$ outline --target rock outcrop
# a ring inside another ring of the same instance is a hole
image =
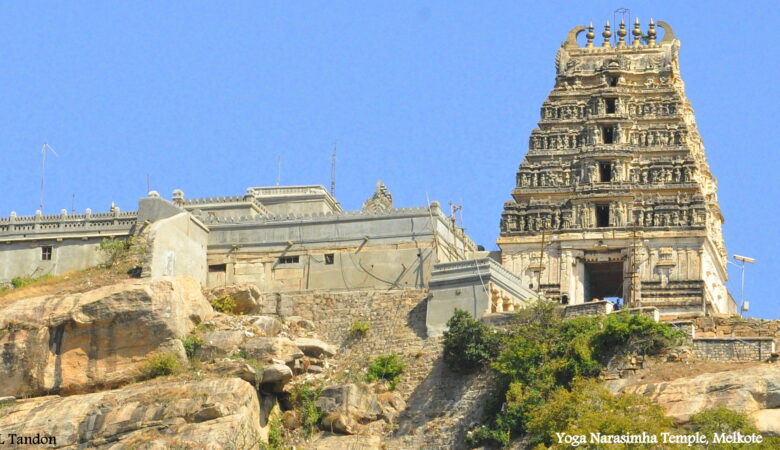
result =
[[[66,397],[50,396],[17,401],[6,408],[0,419],[0,434],[5,437],[10,433],[55,436],[57,447],[74,446],[96,448],[245,448],[261,439],[267,439],[267,430],[260,426],[260,409],[258,399],[251,384],[236,378],[211,378],[194,381],[178,380],[155,380],[115,390]]]
[[[115,386],[128,381],[137,375],[138,366],[149,354],[160,351],[171,351],[183,356],[183,349],[178,339],[186,335],[195,325],[213,314],[212,308],[205,299],[196,280],[188,277],[176,277],[125,281],[78,294],[44,296],[17,301],[0,310],[0,353],[3,363],[0,367],[0,395],[28,396],[55,393],[77,393]]]
[[[709,373],[687,378],[679,378],[671,381],[652,383],[633,383],[629,380],[607,381],[606,386],[615,392],[629,393],[643,395],[664,407],[667,415],[679,423],[686,423],[692,415],[702,410],[721,405],[753,416],[760,431],[778,433],[777,423],[772,419],[780,417],[780,365],[774,364],[766,365],[715,373]]]

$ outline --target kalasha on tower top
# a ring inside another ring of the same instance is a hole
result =
[[[664,37],[658,41],[656,24],[651,20],[644,34],[637,19],[628,44],[626,24],[620,23],[614,46],[609,22],[602,33],[603,43],[596,47],[594,25],[574,27],[556,55],[556,82],[541,109],[541,120],[531,134],[528,151],[516,177],[516,186],[502,213],[499,243],[503,265],[524,279],[527,285],[567,305],[607,299],[630,306],[656,306],[666,317],[692,311],[715,312],[736,312],[736,306],[726,289],[726,254],[721,229],[723,218],[717,201],[716,184],[705,158],[703,144],[680,76],[678,55],[680,44],[668,23],[658,21]],[[578,35],[587,30],[584,48],[577,43]]]

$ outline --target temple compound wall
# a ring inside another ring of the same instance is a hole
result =
[[[387,188],[379,182],[375,194],[357,211],[344,211],[323,186],[285,186],[248,188],[244,196],[187,199],[181,190],[174,191],[170,202],[153,191],[139,202],[138,212],[122,212],[113,205],[110,213],[77,215],[15,217],[0,219],[0,282],[7,283],[15,276],[56,275],[97,265],[103,256],[96,250],[104,238],[126,239],[137,234],[144,234],[148,254],[142,270],[142,276],[190,275],[207,287],[239,283],[253,283],[266,292],[313,290],[383,289],[426,288],[435,263],[463,260],[476,250],[476,244],[442,212],[437,201],[421,208],[394,208]]]
[[[659,22],[664,37],[658,42],[656,25],[652,21],[645,32],[635,23],[632,43],[625,38],[630,32],[620,23],[615,44],[608,24],[604,29],[602,45],[595,44],[592,24],[587,30],[584,48],[576,40],[587,29],[582,26],[573,29],[557,54],[555,86],[542,105],[538,127],[532,131],[527,152],[517,174],[511,201],[505,202],[498,244],[502,252],[502,264],[520,277],[525,285],[567,305],[606,299],[621,299],[630,307],[657,307],[665,317],[697,311],[708,313],[735,313],[736,305],[726,289],[726,253],[721,228],[724,220],[717,202],[716,183],[705,158],[704,149],[679,71],[679,42],[667,23]]]
[[[115,238],[126,239],[135,225],[137,216],[137,212],[122,212],[112,205],[110,212],[93,214],[89,208],[85,214],[69,214],[64,210],[58,215],[43,215],[39,212],[32,216],[17,216],[13,211],[9,217],[0,218],[0,283],[6,283],[18,276],[36,277],[49,274],[56,275],[97,265],[101,263],[104,257],[98,250],[103,238]]]
[[[472,241],[443,214],[437,202],[423,208],[393,208],[391,204],[379,207],[370,202],[360,211],[343,211],[323,187],[296,187],[300,191],[308,190],[311,195],[319,197],[320,201],[305,198],[305,194],[287,187],[286,193],[296,202],[300,199],[306,201],[288,208],[276,201],[276,211],[287,211],[279,214],[222,217],[208,214],[209,207],[201,200],[188,203],[188,209],[198,203],[199,214],[209,228],[208,283],[210,287],[239,283],[252,283],[267,291],[331,290],[352,289],[398,289],[426,287],[434,263],[461,260],[477,249]],[[250,188],[247,193],[267,193],[268,188]],[[286,188],[274,188],[279,196]]]

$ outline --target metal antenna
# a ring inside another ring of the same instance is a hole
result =
[[[624,20],[626,24],[631,24],[631,16],[630,9],[622,7],[617,9],[613,13],[613,24],[616,28],[619,23],[617,20],[618,15]],[[618,34],[614,32],[613,39],[613,45],[617,46],[618,38]],[[627,15],[627,20],[625,20]]]
[[[278,162],[278,169],[276,182],[276,186],[279,186],[280,184],[281,177],[282,161],[282,156],[280,155],[279,154],[277,158]]]
[[[46,159],[47,151],[51,151],[55,156],[59,156],[53,148],[46,142],[42,146],[41,150],[42,154],[42,169],[41,176],[40,197],[40,201],[39,208],[43,213],[44,197],[45,177],[45,173]]]
[[[75,214],[75,193],[72,194],[71,210],[71,214]]]
[[[335,197],[336,175],[336,159],[337,145],[337,141],[334,141],[333,152],[331,158],[331,185],[330,190],[331,196]]]
[[[151,190],[150,185],[150,176],[148,173],[146,176],[147,191],[147,195]]]

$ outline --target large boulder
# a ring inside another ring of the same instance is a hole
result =
[[[0,418],[0,434],[6,437],[10,434],[55,436],[57,447],[123,448],[250,448],[244,445],[267,439],[267,429],[260,428],[260,408],[253,387],[245,381],[235,378],[213,378],[195,381],[162,381],[154,380],[116,390],[66,397],[52,396],[21,400],[5,408]]]
[[[318,339],[310,338],[299,338],[295,340],[295,345],[307,356],[315,358],[320,358],[326,356],[333,356],[338,350],[332,345],[326,343]]]
[[[771,417],[774,413],[765,411],[780,409],[780,365],[772,364],[714,373],[709,373],[687,378],[680,378],[666,382],[634,384],[622,382],[607,382],[606,386],[616,392],[644,395],[665,408],[667,415],[679,423],[689,422],[690,416],[702,410],[721,405],[748,414],[755,415],[763,419]],[[757,423],[761,431],[762,424]]]
[[[235,330],[219,330],[209,332],[203,335],[202,340],[202,345],[199,351],[199,356],[204,359],[214,359],[231,355],[238,349],[241,344],[247,337],[243,331]]]
[[[318,407],[326,417],[332,413],[349,417],[341,421],[345,423],[350,423],[354,422],[362,424],[378,420],[382,417],[383,412],[377,400],[376,396],[369,386],[362,384],[344,384],[326,387],[322,392],[317,402]]]
[[[205,299],[196,280],[188,277],[177,277],[121,281],[116,284],[77,294],[53,295],[19,300],[0,309],[0,357],[4,363],[0,367],[0,395],[30,396],[51,393],[78,393],[121,384],[135,377],[139,366],[149,354],[161,351],[174,351],[181,354],[181,344],[173,341],[186,336],[195,325],[213,314],[212,308]]]
[[[296,346],[294,342],[288,338],[279,336],[281,337],[256,337],[248,339],[241,344],[240,349],[248,359],[255,359],[266,362],[273,362],[273,360],[278,360],[290,363],[304,356],[300,349]]]
[[[214,288],[209,295],[210,298],[218,298],[226,296],[232,297],[237,302],[233,312],[237,314],[250,314],[258,310],[258,300],[263,296],[260,290],[257,286],[247,283]]]

